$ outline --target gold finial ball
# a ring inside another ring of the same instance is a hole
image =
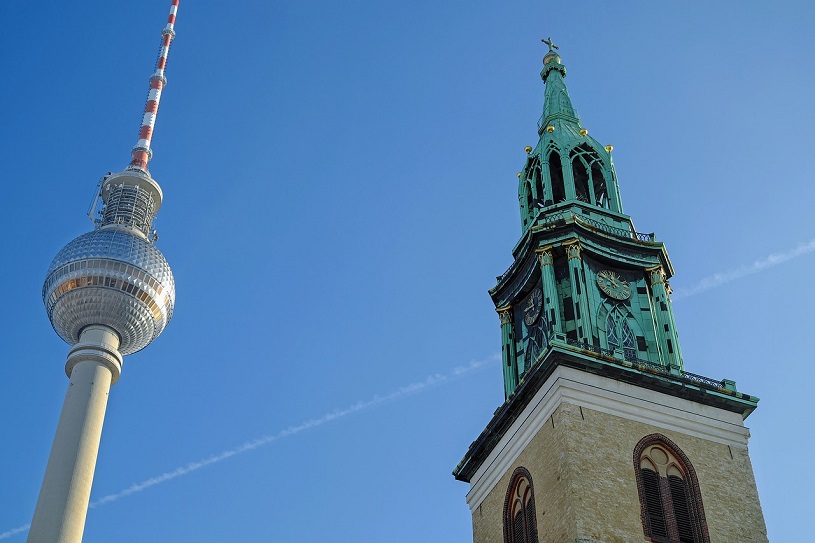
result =
[[[543,58],[543,64],[546,65],[553,63],[556,64],[561,64],[562,59],[559,54],[552,50],[549,50]]]
[[[579,133],[580,133],[581,136],[585,136],[588,135],[588,130],[584,128],[585,129],[581,129]]]
[[[517,178],[520,178],[521,176],[521,172],[518,172],[517,174]]]
[[[605,149],[608,153],[611,153],[613,149],[613,146],[611,145],[607,145],[606,144]]]
[[[554,126],[550,125],[546,127],[546,132],[550,133],[554,132],[555,128]]]
[[[529,154],[531,152],[532,148],[531,146],[525,146],[524,149],[527,154]]]

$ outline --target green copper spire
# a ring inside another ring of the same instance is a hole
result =
[[[572,105],[567,89],[563,80],[566,75],[566,68],[562,63],[561,57],[555,50],[560,49],[553,42],[551,38],[540,40],[549,46],[549,50],[543,59],[544,67],[541,73],[541,77],[546,85],[544,110],[541,123],[542,128],[548,126],[557,119],[562,119],[580,126],[579,116]]]
[[[526,159],[518,175],[522,233],[512,252],[513,262],[489,292],[499,317],[505,401],[480,437],[475,441],[453,474],[460,480],[471,481],[481,467],[494,460],[494,451],[506,445],[505,436],[525,443],[524,425],[554,405],[546,399],[561,379],[573,380],[558,368],[568,368],[738,413],[745,417],[755,409],[759,399],[737,391],[734,381],[713,379],[685,371],[672,306],[670,280],[674,271],[665,246],[653,234],[636,232],[631,217],[623,213],[610,145],[603,145],[589,135],[571,101],[564,82],[566,70],[556,46],[549,37],[541,75],[545,85],[545,101],[538,127],[539,142],[524,148]],[[586,387],[580,393],[592,397],[594,385],[575,377],[573,384]],[[578,402],[578,396],[562,396],[552,402]],[[560,438],[551,433],[540,442]],[[622,395],[624,388],[608,388]],[[649,410],[645,402],[637,409]]]
[[[550,47],[544,56],[541,76],[545,85],[545,101],[538,129],[538,145],[526,147],[526,160],[519,175],[518,194],[523,235],[513,250],[514,262],[490,292],[500,317],[506,396],[511,397],[536,367],[562,363],[564,353],[587,358],[570,362],[593,371],[610,371],[634,380],[653,374],[664,380],[687,384],[697,378],[685,371],[670,299],[673,268],[664,245],[651,234],[637,233],[631,218],[623,212],[610,146],[604,146],[588,134],[571,102],[565,83],[566,68],[551,38],[543,41]],[[704,382],[716,389],[726,389],[725,384]]]
[[[519,177],[519,198],[522,227],[524,232],[557,209],[576,203],[585,209],[585,214],[596,220],[605,220],[611,215],[616,222],[631,220],[622,215],[622,207],[614,168],[610,153],[611,147],[602,145],[589,135],[588,130],[583,127],[578,114],[573,106],[564,81],[566,70],[551,38],[543,41],[550,47],[543,59],[544,66],[541,76],[545,84],[545,97],[543,113],[538,126],[539,141],[535,149],[529,148],[527,162]]]

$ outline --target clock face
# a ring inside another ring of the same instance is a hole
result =
[[[524,319],[525,323],[530,326],[536,321],[540,314],[542,307],[542,291],[539,286],[529,294],[522,304]]]
[[[597,273],[597,283],[600,290],[610,297],[619,300],[626,300],[631,294],[631,288],[629,284],[619,273],[609,270],[603,270]]]
[[[541,288],[538,284],[517,306],[519,326],[518,332],[520,341],[519,348],[523,352],[522,356],[521,375],[525,374],[534,363],[547,344],[546,333],[546,325],[542,317],[543,311],[543,293]]]

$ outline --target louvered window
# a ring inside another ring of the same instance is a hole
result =
[[[526,533],[530,535],[528,535],[528,541],[537,543],[537,529],[535,517],[534,500],[530,498],[525,507],[526,527]]]
[[[644,496],[646,504],[647,518],[651,534],[657,537],[668,537],[662,500],[659,484],[659,475],[649,469],[642,469],[642,477]]]
[[[647,540],[658,543],[710,543],[700,492],[694,469],[689,460],[679,448],[666,437],[659,434],[653,434],[640,441],[634,452],[635,469],[641,505],[643,529]]]
[[[519,467],[514,472],[510,482],[505,502],[504,513],[504,543],[538,543],[534,498],[531,475],[525,468]]]
[[[676,523],[680,542],[683,543],[695,543],[696,540],[693,533],[693,527],[684,479],[674,475],[669,475],[668,479]]]
[[[515,516],[513,527],[513,541],[521,542],[525,541],[525,521],[524,515],[522,510],[519,510]]]

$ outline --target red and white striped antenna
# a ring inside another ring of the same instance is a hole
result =
[[[138,140],[131,153],[132,159],[128,169],[135,169],[148,172],[147,164],[152,157],[151,142],[162,91],[167,81],[164,73],[171,43],[175,35],[174,27],[179,0],[172,0],[167,24],[162,31],[162,39],[155,71],[149,81],[149,91],[146,103]]]

